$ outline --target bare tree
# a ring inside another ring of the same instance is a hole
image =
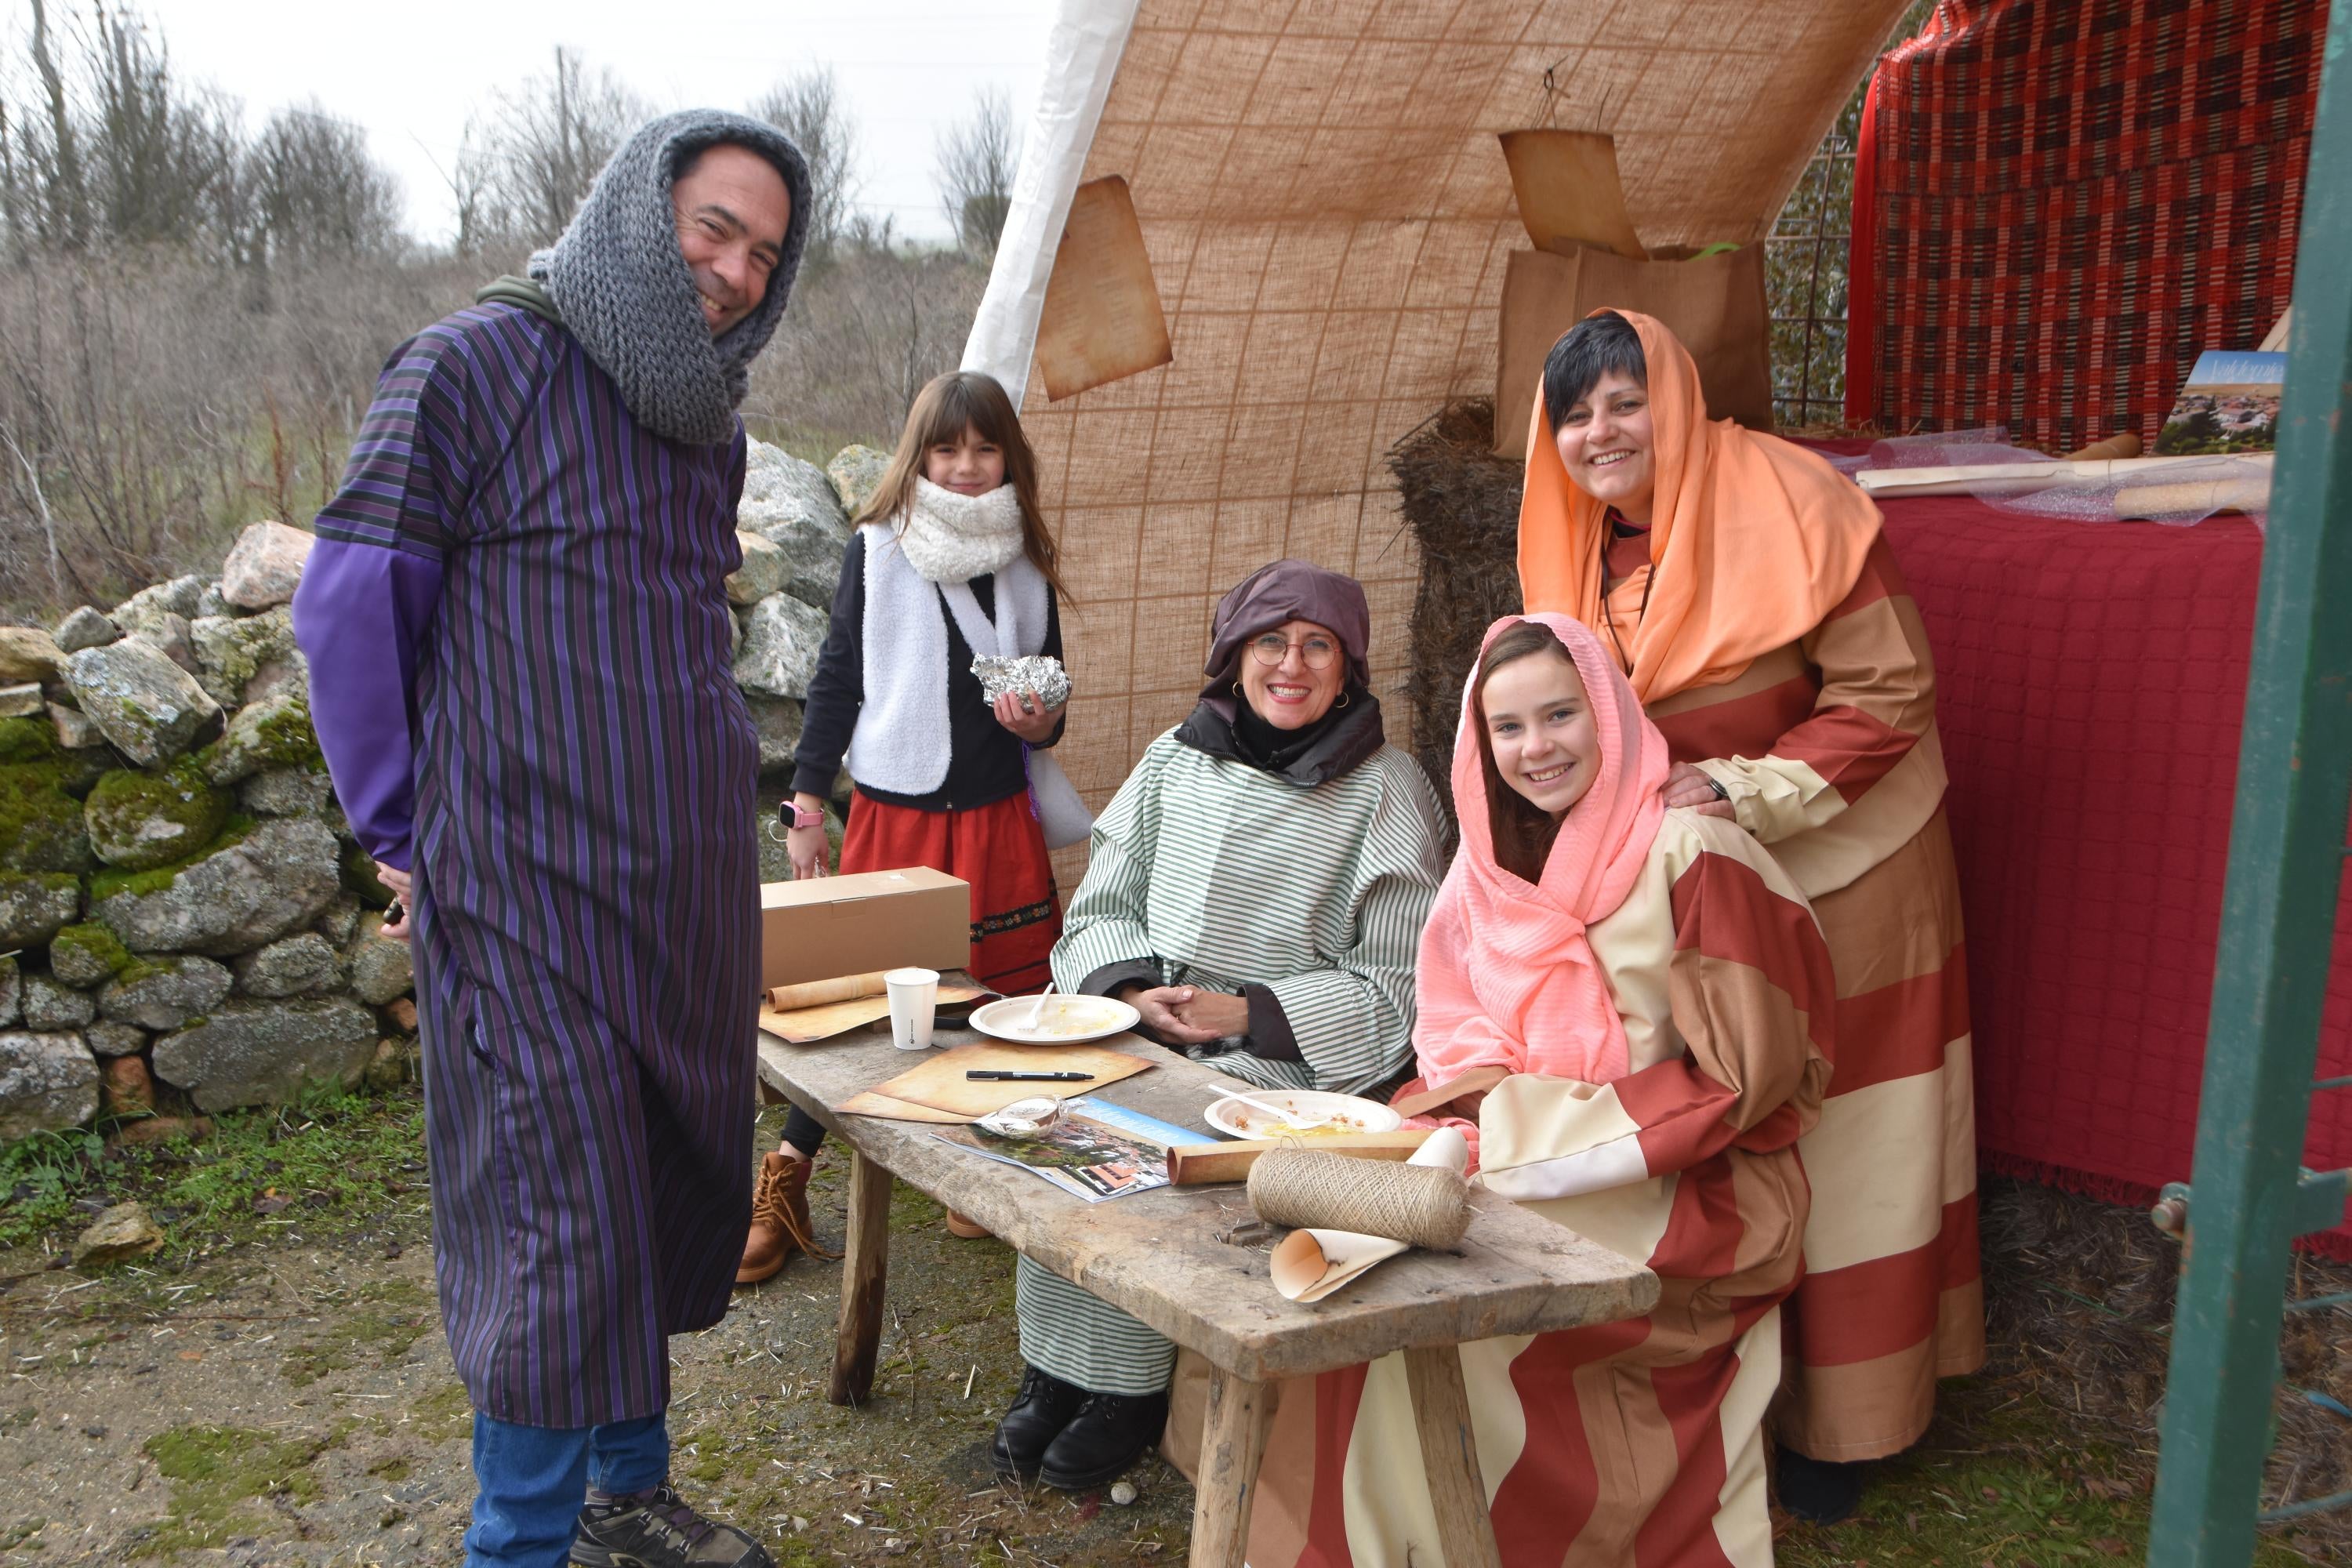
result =
[[[191,90],[174,76],[166,48],[134,12],[99,10],[82,43],[91,99],[87,158],[91,199],[106,233],[115,240],[137,243],[181,240],[220,221],[226,190],[234,180],[241,150],[240,109],[235,100],[212,90]]]
[[[399,234],[399,192],[394,177],[370,157],[363,131],[332,117],[316,101],[277,111],[245,154],[245,181],[269,256],[281,258],[296,256],[343,256],[386,251],[396,245]]]
[[[36,87],[6,110],[0,142],[0,169],[8,232],[20,257],[31,247],[77,251],[105,243],[203,240],[227,248],[241,141],[237,103],[210,89],[192,89],[174,75],[166,48],[133,10],[96,8],[61,40],[42,0],[35,0],[25,53]]]
[[[935,179],[943,210],[962,250],[979,260],[992,260],[1007,216],[1018,153],[1009,100],[1002,89],[989,88],[976,92],[971,114],[939,138]]]
[[[49,29],[44,0],[32,0],[31,63],[41,85],[38,110],[18,115],[26,200],[22,205],[28,215],[31,235],[45,242],[78,248],[89,240],[89,216],[79,136],[55,40]]]
[[[748,112],[782,131],[798,147],[807,164],[811,187],[811,212],[805,216],[808,226],[807,255],[814,262],[830,261],[840,240],[858,184],[856,122],[839,99],[835,74],[829,66],[812,67],[773,86],[752,102]]]
[[[472,244],[545,245],[558,237],[591,188],[597,174],[631,132],[651,114],[650,106],[605,68],[591,74],[575,50],[558,46],[551,75],[529,79],[511,93],[499,93],[495,112],[469,123],[453,184],[459,188],[462,229],[467,192],[475,195]]]

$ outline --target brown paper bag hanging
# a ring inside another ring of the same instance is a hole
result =
[[[1034,353],[1050,402],[1171,363],[1171,344],[1129,184],[1123,176],[1112,175],[1087,182],[1076,189],[1046,288]]]
[[[1561,243],[1581,243],[1636,259],[1647,257],[1627,210],[1612,137],[1603,132],[1531,128],[1500,133],[1499,138],[1511,177],[1517,208],[1531,242],[1538,248],[1555,248]]]
[[[1522,458],[1545,357],[1559,336],[1596,309],[1613,308],[1652,315],[1675,331],[1694,356],[1710,418],[1731,418],[1752,429],[1772,429],[1769,321],[1765,292],[1764,251],[1760,243],[1691,260],[1636,260],[1563,241],[1558,251],[1517,251],[1510,257],[1502,301],[1496,399],[1496,452],[1505,457]]]

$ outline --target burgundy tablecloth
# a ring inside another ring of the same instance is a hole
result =
[[[1965,498],[1889,502],[1886,532],[1927,622],[1937,666],[1941,730],[1950,773],[1949,805],[1966,911],[1981,1149],[1988,1169],[2027,1174],[2119,1201],[2142,1201],[2164,1182],[2189,1177],[2226,866],[2242,706],[2262,556],[2261,533],[2244,519],[2213,519],[2190,529],[2138,523],[2080,524],[2017,517]],[[2321,1050],[2322,1074],[2352,1073],[2352,893],[2339,919]],[[2318,1095],[2305,1160],[2315,1168],[2352,1165],[2352,1089]],[[2324,1250],[2352,1257],[2350,1227],[2320,1238]]]

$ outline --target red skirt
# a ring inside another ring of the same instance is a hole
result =
[[[925,866],[966,881],[971,887],[971,971],[982,984],[1008,995],[1038,992],[1050,979],[1049,955],[1062,931],[1062,917],[1046,847],[1025,791],[995,803],[971,809],[937,812],[878,802],[859,792],[854,795],[840,858],[842,874]]]

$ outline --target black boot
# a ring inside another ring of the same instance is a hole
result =
[[[1015,1400],[998,1426],[992,1444],[991,1459],[996,1473],[1029,1479],[1036,1477],[1045,1449],[1080,1411],[1088,1397],[1087,1391],[1034,1367],[1027,1367]]]
[[[1868,1461],[1837,1462],[1816,1460],[1784,1446],[1779,1448],[1774,1474],[1780,1503],[1790,1515],[1818,1524],[1836,1524],[1851,1517],[1858,1507],[1866,1486]]]
[[[1041,1464],[1041,1476],[1046,1484],[1064,1490],[1084,1490],[1108,1483],[1122,1473],[1157,1442],[1166,1426],[1170,1399],[1163,1392],[1143,1397],[1096,1392],[1087,1394],[1086,1403],[1046,1448]]]

